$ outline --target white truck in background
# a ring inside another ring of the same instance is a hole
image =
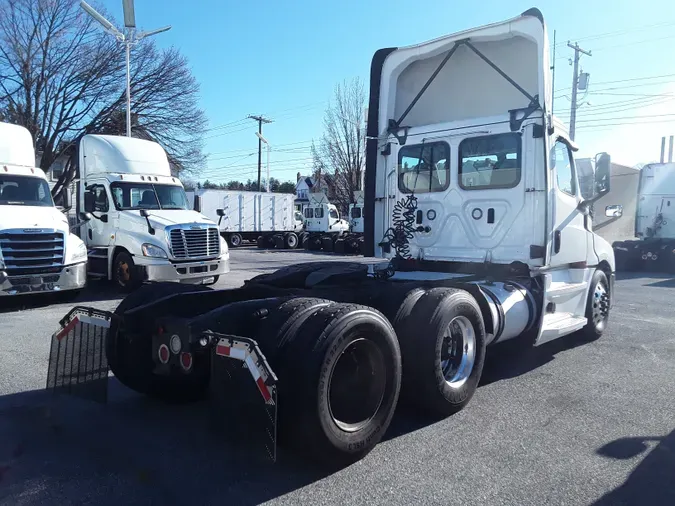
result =
[[[301,244],[303,227],[302,214],[294,209],[295,194],[207,189],[201,189],[188,192],[188,196],[193,199],[194,208],[218,223],[221,236],[225,238],[231,247],[239,247],[246,241],[255,243],[261,248],[295,249]]]
[[[354,191],[354,198],[355,202],[350,204],[348,209],[349,223],[349,232],[344,234],[335,241],[334,246],[334,252],[341,254],[361,254],[363,249],[364,239],[364,228],[365,224],[364,209],[365,204],[363,191]]]
[[[166,153],[159,144],[146,140],[119,136],[99,135],[85,135],[79,143],[77,173],[70,176],[77,182],[76,214],[83,220],[79,228],[81,237],[87,245],[89,262],[88,272],[90,276],[112,280],[121,290],[130,291],[136,288],[144,281],[168,281],[197,284],[214,284],[220,275],[229,272],[229,251],[214,222],[192,209],[180,180],[172,176]]]
[[[70,291],[74,294],[86,285],[87,251],[83,241],[69,230],[67,216],[55,207],[45,173],[35,166],[36,160],[32,137],[29,131],[21,126],[0,122],[0,296],[28,294],[40,292],[61,292]]]
[[[638,188],[635,221],[635,240],[613,242],[618,271],[641,270],[659,270],[675,274],[675,163],[654,163],[645,165],[640,172]],[[624,209],[619,204],[605,207],[605,216],[612,218],[621,218]]]
[[[303,210],[304,220],[304,224],[306,235],[303,241],[303,247],[307,250],[323,250],[329,252],[334,251],[334,246],[337,240],[349,232],[350,226],[348,221],[341,218],[337,207],[329,202],[328,198],[322,193],[309,193],[309,202]]]

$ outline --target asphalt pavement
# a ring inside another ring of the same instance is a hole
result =
[[[269,504],[506,505],[675,505],[675,339],[672,330],[675,319],[675,280],[662,275],[620,275],[616,285],[616,302],[606,334],[598,341],[585,345],[570,335],[520,355],[496,348],[490,350],[481,386],[466,409],[451,418],[435,421],[401,408],[382,443],[362,461],[337,472],[322,471],[281,451],[277,464],[268,463],[260,453],[241,451],[214,422],[207,403],[173,406],[155,402],[133,393],[111,378],[107,405],[44,393],[50,338],[62,316],[76,303],[111,311],[121,299],[106,283],[93,283],[77,300],[41,299],[24,306],[20,300],[0,303],[0,504],[97,504]],[[220,280],[217,287],[232,287],[257,274],[307,260],[343,258],[300,252],[277,252],[246,248],[232,251],[232,272]]]

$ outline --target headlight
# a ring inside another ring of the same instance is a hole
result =
[[[71,261],[74,262],[88,258],[87,257],[87,249],[84,243],[80,242],[73,250],[69,256]]]
[[[163,258],[168,258],[166,252],[161,248],[152,244],[146,243],[142,245],[142,249],[143,255],[148,257]]]

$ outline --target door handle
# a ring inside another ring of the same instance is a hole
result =
[[[554,234],[554,253],[559,253],[561,245],[561,232],[560,230],[556,230]]]

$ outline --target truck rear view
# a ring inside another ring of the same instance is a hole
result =
[[[260,275],[234,290],[194,290],[181,286],[147,285],[125,299],[109,318],[108,357],[114,374],[128,387],[151,396],[174,400],[190,400],[224,389],[223,364],[235,362],[238,370],[245,369],[256,396],[266,406],[275,406],[281,440],[323,463],[350,463],[365,456],[384,436],[399,400],[437,416],[448,416],[464,408],[476,393],[487,353],[499,353],[500,343],[509,342],[517,349],[526,349],[576,332],[588,342],[600,338],[608,323],[613,291],[614,258],[610,244],[593,233],[589,219],[592,202],[609,191],[609,179],[597,178],[593,195],[582,197],[574,163],[575,146],[562,123],[549,114],[551,93],[547,36],[542,14],[534,8],[514,18],[409,47],[379,50],[372,59],[364,213],[365,254],[382,259],[371,265],[355,262],[308,262]],[[600,168],[610,171],[608,155]]]

